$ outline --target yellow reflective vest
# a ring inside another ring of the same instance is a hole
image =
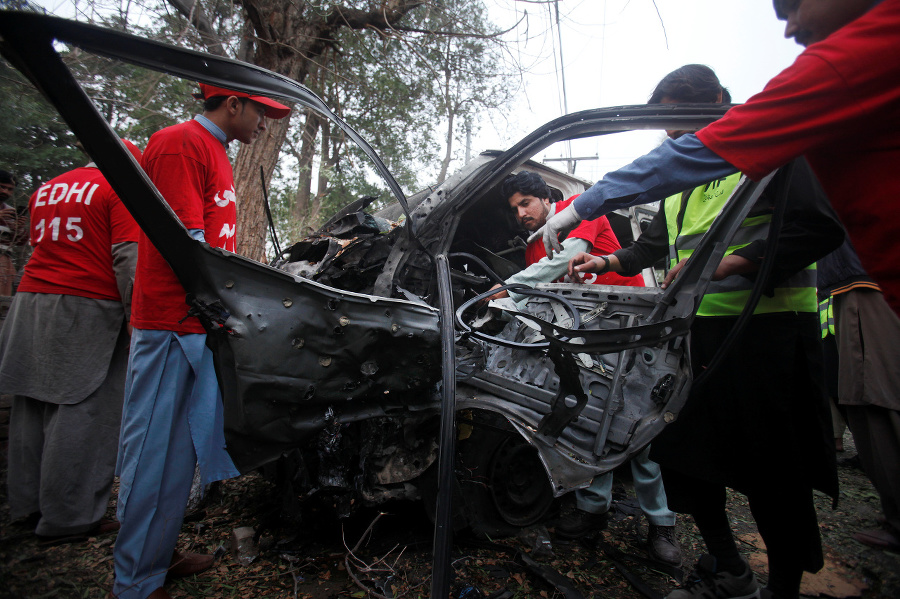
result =
[[[833,296],[830,295],[828,298],[819,302],[818,307],[820,319],[820,325],[822,337],[824,339],[829,335],[835,336],[835,324],[833,310]]]
[[[740,179],[742,173],[736,173],[683,193],[671,196],[664,201],[664,206],[668,235],[670,267],[692,254],[716,217],[720,213]],[[815,264],[812,264],[781,283],[776,289],[773,297],[761,296],[753,314],[783,312],[817,312]],[[754,281],[744,276],[730,276],[723,280],[711,282],[701,302],[697,316],[723,316],[740,314],[752,291]],[[751,215],[746,218],[730,243],[726,255],[757,240],[766,239],[772,214]]]

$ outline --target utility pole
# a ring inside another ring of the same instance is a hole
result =
[[[567,173],[571,175],[575,175],[575,170],[578,161],[595,160],[599,160],[599,155],[590,156],[574,157],[573,158],[570,152],[568,157],[552,158],[543,158],[542,162],[546,163],[551,162],[566,162],[567,166]]]
[[[471,160],[471,121],[469,116],[467,114],[465,121],[466,142],[465,145],[465,165]]]

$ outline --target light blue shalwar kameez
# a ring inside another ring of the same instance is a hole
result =
[[[195,464],[199,464],[203,485],[239,475],[225,449],[222,400],[214,370],[212,353],[205,344],[206,334],[179,335],[173,332],[135,329],[133,333],[119,452],[120,485],[117,512],[121,525],[115,548],[115,574],[114,595],[121,599],[143,599],[163,584],[175,548],[191,486]]]
[[[121,526],[115,545],[115,581],[112,594],[119,599],[144,599],[163,584],[173,556],[190,492],[195,466],[199,466],[203,487],[212,482],[240,475],[226,450],[222,399],[215,372],[212,352],[206,345],[206,334],[179,334],[172,331],[135,329],[132,334],[117,469],[120,479],[117,513]],[[195,118],[224,144],[226,135],[208,119],[199,115]],[[205,233],[201,230],[190,230],[192,237],[202,241]]]

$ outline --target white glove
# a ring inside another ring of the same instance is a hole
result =
[[[573,230],[583,219],[576,211],[573,203],[558,213],[549,218],[543,227],[534,232],[528,239],[528,244],[535,240],[541,235],[543,238],[543,243],[548,257],[552,258],[554,251],[561,252],[562,248],[559,238],[560,233],[564,233],[563,237]]]

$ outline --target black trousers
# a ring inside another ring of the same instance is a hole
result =
[[[804,570],[816,573],[824,564],[821,541],[811,486],[796,479],[773,480],[771,484],[744,489],[759,532],[766,546],[771,570],[776,563],[781,570]],[[670,468],[662,467],[662,474],[669,507],[673,511],[692,515],[697,519],[708,521],[710,515],[726,513],[726,487],[722,484],[694,477]]]

